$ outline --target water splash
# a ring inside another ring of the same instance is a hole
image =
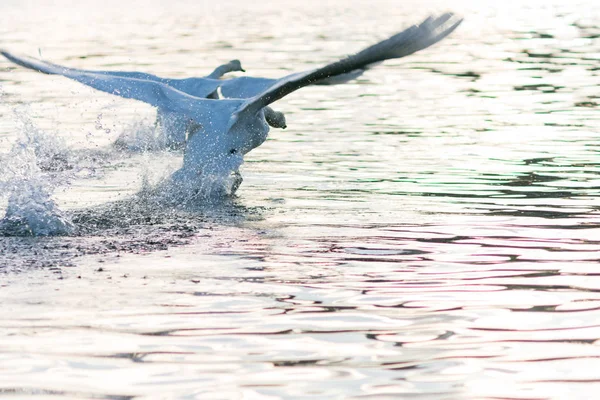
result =
[[[147,191],[146,196],[153,196],[165,204],[187,207],[199,205],[214,205],[234,196],[242,180],[239,170],[244,158],[240,155],[236,157],[228,157],[224,159],[217,157],[212,158],[197,170],[183,169],[176,171],[167,178],[158,183],[155,187]]]
[[[143,120],[134,122],[134,123],[124,129],[114,143],[113,146],[119,150],[135,153],[162,151],[167,149],[166,140],[165,135],[152,123],[145,119]]]
[[[29,118],[26,112],[16,110],[15,113],[21,125],[21,134],[19,138],[14,144],[8,154],[1,157],[0,161],[4,167],[0,173],[0,193],[4,196],[8,196],[8,204],[4,218],[0,222],[0,235],[34,236],[63,235],[73,234],[75,227],[64,212],[60,210],[51,196],[56,188],[69,182],[69,176],[59,172],[70,169],[69,154],[61,140],[37,129]]]
[[[75,220],[76,213],[62,211],[51,197],[57,188],[69,186],[72,180],[101,176],[103,168],[97,167],[113,159],[141,152],[148,155],[165,150],[164,136],[146,119],[127,127],[114,145],[119,151],[110,148],[99,151],[71,151],[58,136],[42,131],[35,126],[25,107],[14,111],[20,130],[19,136],[9,152],[0,156],[0,162],[5,166],[0,173],[0,198],[8,198],[5,216],[0,222],[0,236],[40,236],[81,234],[85,231],[91,233]],[[224,203],[234,195],[241,180],[238,170],[244,160],[240,157],[229,157],[225,160],[213,159],[195,173],[184,173],[180,171],[170,174],[162,167],[159,174],[165,177],[157,180],[156,165],[148,164],[142,172],[143,176],[142,187],[136,199],[151,205],[144,211],[164,213],[166,209],[175,210],[203,210]]]
[[[241,181],[241,176],[238,171],[243,161],[242,157],[213,158],[196,171],[165,171],[163,167],[159,173],[155,168],[152,155],[161,152],[179,154],[176,150],[168,145],[167,140],[168,136],[163,129],[150,124],[146,121],[140,121],[133,124],[123,131],[113,145],[116,149],[129,153],[142,153],[149,158],[145,159],[142,172],[142,185],[139,195],[148,200],[161,203],[168,207],[193,206],[208,204],[214,204],[234,195]],[[156,178],[161,174],[163,178]]]

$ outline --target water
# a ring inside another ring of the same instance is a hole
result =
[[[353,83],[338,87],[307,87],[274,105],[286,114],[289,129],[271,131],[270,140],[247,156],[238,197],[222,203],[165,207],[146,191],[182,161],[178,152],[138,151],[143,141],[128,140],[129,146],[111,146],[119,137],[151,137],[154,114],[151,107],[101,94],[64,79],[41,75],[0,62],[0,146],[5,184],[8,166],[36,189],[24,199],[47,199],[75,228],[69,236],[1,236],[0,389],[3,396],[49,398],[360,399],[424,398],[431,399],[593,399],[598,388],[600,360],[599,197],[600,188],[597,135],[599,127],[600,7],[594,2],[565,3],[552,0],[521,5],[465,2],[454,6],[467,20],[450,38],[428,51],[380,66]],[[229,1],[217,5],[183,1],[138,3],[126,9],[116,2],[70,4],[66,0],[49,7],[32,2],[3,1],[0,7],[0,37],[5,48],[57,62],[88,69],[132,69],[176,77],[203,75],[228,59],[239,58],[249,75],[273,77],[313,67],[352,52],[449,5],[419,2],[307,1],[285,10],[278,3]]]

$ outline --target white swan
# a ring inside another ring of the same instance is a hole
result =
[[[105,92],[145,102],[168,111],[180,113],[194,122],[186,144],[183,165],[169,178],[180,190],[193,191],[203,185],[203,178],[216,171],[231,171],[239,175],[238,170],[243,161],[243,155],[262,144],[266,140],[269,129],[267,118],[273,118],[268,105],[301,88],[324,79],[354,72],[375,63],[390,59],[403,57],[433,45],[447,36],[463,21],[449,12],[436,18],[432,17],[362,51],[321,68],[290,75],[280,79],[259,93],[247,99],[224,99],[218,100],[194,97],[161,82],[70,70],[30,58],[20,58],[3,51],[3,55],[17,64],[39,71],[51,74],[59,74]],[[241,181],[241,177],[234,184],[233,192]],[[284,118],[281,113],[274,118]]]
[[[5,52],[3,54],[10,60],[19,65],[44,73],[61,75],[69,78],[74,74],[93,74],[153,81],[167,85],[192,96],[217,99],[222,98],[248,98],[260,93],[277,82],[277,79],[254,77],[242,77],[220,80],[227,73],[239,71],[245,72],[239,60],[235,59],[219,66],[207,76],[176,79],[177,78],[164,78],[148,73],[132,71],[89,70],[70,68],[46,61],[36,60],[36,63],[31,62],[29,58],[15,56]],[[190,122],[188,117],[176,111],[171,111],[158,105],[155,126],[160,128],[165,145],[169,148],[179,148],[184,145],[187,135],[195,127]],[[364,72],[366,68],[313,82],[318,85],[333,85],[345,83],[357,78]],[[270,109],[267,112],[267,122],[273,127],[285,129],[285,124],[280,124],[280,114]],[[36,65],[42,65],[46,68],[37,68]]]

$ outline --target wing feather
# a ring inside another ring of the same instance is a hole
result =
[[[245,101],[236,112],[236,114],[243,112],[255,113],[264,107],[305,86],[330,78],[366,68],[371,64],[390,59],[404,57],[426,48],[438,42],[455,30],[462,21],[451,13],[446,13],[436,18],[430,17],[420,24],[412,26],[405,30],[398,33],[387,39],[369,47],[357,53],[318,69],[295,74],[283,78],[261,93]]]
[[[29,57],[14,55],[6,51],[0,50],[0,54],[16,64],[43,73],[63,76],[103,92],[119,96],[124,98],[138,100],[154,106],[173,111],[178,111],[186,113],[193,109],[198,108],[198,102],[207,100],[189,95],[162,83],[155,81],[130,77],[84,71],[65,67]]]

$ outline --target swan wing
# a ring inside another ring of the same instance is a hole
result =
[[[363,70],[372,64],[391,59],[404,57],[426,48],[440,41],[454,31],[463,21],[450,12],[437,17],[429,17],[421,23],[410,27],[396,34],[357,53],[318,69],[290,75],[279,80],[261,93],[245,101],[235,113],[249,112],[255,113],[264,107],[305,86],[338,76],[350,76],[357,71]]]
[[[203,102],[213,101],[189,95],[169,86],[156,81],[91,72],[63,67],[59,65],[50,63],[30,57],[14,55],[4,50],[0,50],[1,54],[9,60],[21,66],[43,73],[63,76],[103,92],[119,96],[124,98],[138,100],[168,110],[182,112],[188,114],[192,111],[196,112],[202,108]]]

